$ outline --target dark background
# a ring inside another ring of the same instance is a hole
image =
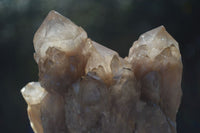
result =
[[[123,57],[127,56],[128,51],[132,44],[139,36],[141,34],[151,29],[161,25],[164,25],[169,33],[179,42],[184,67],[183,72],[182,88],[183,92],[182,104],[177,115],[177,127],[178,133],[200,133],[200,45],[200,0],[146,0],[89,0],[65,0],[61,1],[55,0],[0,0],[0,75],[0,82],[0,133],[31,133],[28,119],[26,109],[27,106],[20,93],[21,88],[31,81],[36,81],[38,78],[38,71],[37,66],[33,58],[33,53],[34,51],[32,42],[34,34],[50,10],[54,9],[70,19],[78,25],[82,26],[87,32],[89,37],[102,44],[119,52],[119,54]]]

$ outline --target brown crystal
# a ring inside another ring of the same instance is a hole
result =
[[[130,49],[128,57],[123,58],[118,55],[118,53],[99,44],[89,39],[86,32],[82,28],[77,26],[72,22],[55,11],[51,11],[46,18],[34,36],[34,45],[35,51],[34,56],[39,68],[39,82],[32,82],[28,84],[21,90],[22,94],[28,105],[28,114],[31,125],[35,133],[121,133],[176,133],[176,114],[180,104],[182,92],[181,88],[182,66],[181,57],[178,44],[169,34],[163,26],[156,28],[141,35]]]

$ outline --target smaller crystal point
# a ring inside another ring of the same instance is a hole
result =
[[[106,82],[110,82],[112,78],[112,73],[110,65],[113,58],[116,56],[117,59],[119,57],[118,53],[97,43],[93,41],[91,41],[91,48],[89,52],[90,52],[90,57],[88,59],[85,71],[87,71],[84,73],[89,73],[89,75],[91,71],[96,71],[94,72],[99,74],[97,75],[103,80]]]
[[[175,122],[176,114],[178,110],[181,101],[181,97],[182,93],[181,88],[182,66],[181,57],[178,44],[170,34],[165,30],[164,26],[159,26],[161,27],[156,28],[141,35],[138,40],[134,42],[133,46],[130,48],[129,55],[126,59],[131,64],[136,76],[137,80],[142,81],[142,96],[146,101],[150,101],[154,103],[159,104],[165,114],[166,114],[167,118]],[[156,77],[160,77],[158,82]],[[153,86],[153,88],[150,87]]]
[[[43,133],[43,129],[41,119],[41,111],[40,111],[42,103],[46,97],[48,93],[43,87],[42,88],[39,82],[31,82],[26,85],[26,86],[22,88],[21,92],[28,105],[28,110],[27,108],[29,118],[31,123],[30,123],[35,133]]]
[[[22,88],[21,92],[24,98],[29,105],[39,104],[44,98],[45,97],[47,93],[44,88],[41,87],[39,82],[32,82],[28,83],[24,88]]]
[[[146,56],[152,59],[153,59],[158,55],[166,48],[172,46],[174,46],[178,51],[179,49],[179,48],[178,44],[174,38],[167,32],[164,26],[160,26],[156,28],[145,33],[141,35],[137,41],[135,41],[129,52],[129,56],[128,57],[130,62],[132,59],[133,58],[139,58],[142,56]],[[140,51],[136,50],[140,48],[141,49]]]

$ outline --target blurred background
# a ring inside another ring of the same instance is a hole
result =
[[[89,37],[102,44],[119,52],[119,54],[123,57],[127,56],[129,48],[131,47],[133,42],[139,37],[139,35],[151,29],[161,25],[164,25],[169,33],[179,42],[184,67],[182,84],[183,94],[182,102],[177,117],[177,127],[178,133],[200,133],[200,0],[126,0],[56,0],[0,0],[0,75],[1,73],[0,79],[0,133],[32,133],[29,123],[26,110],[27,106],[20,93],[21,88],[31,81],[37,81],[38,77],[38,71],[37,66],[33,58],[33,54],[34,50],[32,41],[34,34],[50,10],[54,9],[63,15],[71,19],[73,22],[82,27],[87,31]]]

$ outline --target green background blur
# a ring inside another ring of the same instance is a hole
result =
[[[27,106],[20,93],[20,89],[28,82],[33,81],[37,81],[38,77],[38,71],[37,66],[33,58],[33,53],[34,51],[32,42],[34,34],[50,10],[54,9],[63,15],[71,19],[73,22],[82,27],[87,31],[89,37],[102,44],[119,52],[119,54],[123,57],[127,56],[128,51],[132,44],[139,36],[141,34],[151,29],[161,25],[164,25],[169,33],[179,42],[184,67],[182,84],[183,94],[182,103],[177,116],[177,127],[178,133],[200,133],[200,0],[100,0],[46,0],[0,0],[0,75],[0,128],[0,133],[31,133],[31,131],[26,111]]]

